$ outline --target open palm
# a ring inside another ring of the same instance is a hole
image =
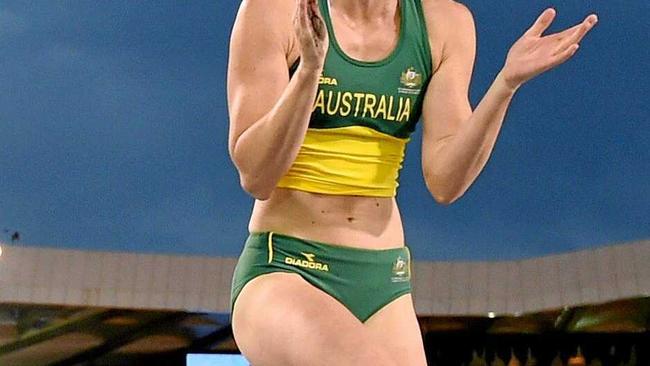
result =
[[[543,36],[544,31],[549,27],[555,18],[556,12],[552,9],[546,9],[520,39],[515,42],[509,51],[503,71],[507,83],[513,87],[517,87],[532,78],[564,62],[574,55],[579,47],[579,43],[597,22],[597,16],[592,14],[587,17],[579,24],[558,33]]]

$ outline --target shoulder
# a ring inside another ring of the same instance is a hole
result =
[[[237,36],[241,39],[254,44],[264,43],[269,47],[269,42],[272,44],[280,44],[287,51],[293,48],[294,39],[293,30],[293,18],[296,8],[296,0],[243,0],[240,5],[233,28],[233,37]]]
[[[467,46],[472,49],[475,42],[475,27],[473,14],[467,6],[459,2],[452,0],[421,0],[431,46],[433,57],[439,67],[441,61],[448,56],[447,52],[459,46]]]
[[[463,26],[464,25],[473,24],[473,16],[469,8],[465,5],[459,2],[452,0],[421,0],[425,17],[427,22],[431,22],[433,26],[440,25],[442,26],[447,25]]]
[[[275,29],[280,29],[290,27],[291,23],[296,6],[295,0],[243,0],[240,5],[236,22],[247,21],[249,20],[255,24],[266,27],[271,26]]]
[[[290,17],[295,9],[296,5],[296,0],[242,0],[239,9],[239,13],[246,12],[247,14],[264,15],[271,15],[288,16]]]

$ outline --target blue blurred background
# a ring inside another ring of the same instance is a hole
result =
[[[0,10],[0,227],[22,233],[22,244],[100,250],[235,256],[241,251],[252,201],[239,187],[237,175],[227,155],[227,111],[225,85],[229,35],[239,1],[115,1],[76,1],[46,2],[2,1]],[[648,127],[650,84],[649,67],[650,1],[490,1],[474,0],[464,2],[474,12],[478,35],[478,54],[470,96],[475,106],[502,65],[507,49],[547,6],[554,6],[559,14],[551,32],[571,26],[593,11],[599,15],[600,23],[586,39],[574,59],[524,86],[516,96],[489,164],[470,191],[451,207],[437,206],[425,188],[420,171],[420,132],[410,145],[401,179],[400,201],[408,241],[417,259],[454,260],[492,260],[525,258],[650,237],[650,131]]]

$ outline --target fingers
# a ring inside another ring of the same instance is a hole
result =
[[[559,65],[563,63],[573,56],[577,51],[579,47],[579,45],[577,44],[573,44],[568,47],[559,53],[553,56],[553,59],[550,68],[552,68]]]
[[[319,9],[317,0],[297,0],[296,9],[296,13],[294,17],[294,26],[300,39],[316,43],[325,40],[327,32],[324,22]]]
[[[323,68],[327,47],[327,31],[323,20],[318,9],[318,4],[317,0],[296,0],[296,12],[294,18],[294,29],[297,41],[298,41],[300,50],[301,66],[313,69]]]
[[[319,40],[324,40],[326,32],[325,25],[322,17],[320,11],[317,0],[308,0],[309,10],[309,17],[311,22],[311,26],[315,34]]]
[[[571,46],[579,43],[584,37],[593,27],[597,22],[597,17],[594,15],[590,15],[580,24],[571,28],[573,31],[564,37],[562,37],[560,42],[556,48],[554,54],[560,53],[562,52]]]
[[[544,31],[550,26],[554,19],[556,15],[555,9],[548,8],[540,15],[536,21],[529,29],[526,33],[526,35],[531,36],[537,36],[537,37],[541,36]]]
[[[547,37],[555,41],[559,41],[564,39],[568,36],[571,35],[582,26],[582,23],[578,24],[573,26],[574,27],[569,28],[557,33],[546,36]]]
[[[305,8],[306,0],[297,0],[296,3],[296,8],[294,16],[294,24],[297,28],[302,29],[305,25],[305,14],[306,14],[304,10]]]
[[[295,16],[294,21],[296,27],[297,35],[303,42],[307,40],[312,39],[310,21],[308,7],[308,0],[297,0],[296,12]]]
[[[317,0],[308,0],[308,5],[312,14],[319,14],[319,9]]]

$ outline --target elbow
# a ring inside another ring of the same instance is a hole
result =
[[[460,185],[448,181],[450,180],[437,176],[432,176],[425,173],[425,181],[428,190],[436,202],[441,205],[448,206],[452,204],[462,197],[465,191]]]
[[[437,192],[431,192],[432,195],[435,201],[439,204],[446,206],[448,206],[455,202],[461,196],[456,196],[448,195]]]
[[[251,173],[251,171],[259,171],[259,169],[252,168],[247,166],[244,161],[239,160],[234,153],[235,152],[234,147],[231,152],[231,158],[239,174],[240,187],[248,194],[254,198],[254,199],[263,201],[269,199],[273,190],[274,190],[275,186],[267,183],[260,175]]]
[[[255,177],[245,176],[240,173],[240,184],[243,190],[251,196],[257,200],[263,201],[269,199],[274,188],[267,184],[263,184],[262,179],[255,179]]]
[[[434,190],[430,189],[429,191],[436,202],[441,205],[448,206],[456,202],[463,195],[462,192],[459,193],[451,191],[446,191],[438,189],[439,190]]]

